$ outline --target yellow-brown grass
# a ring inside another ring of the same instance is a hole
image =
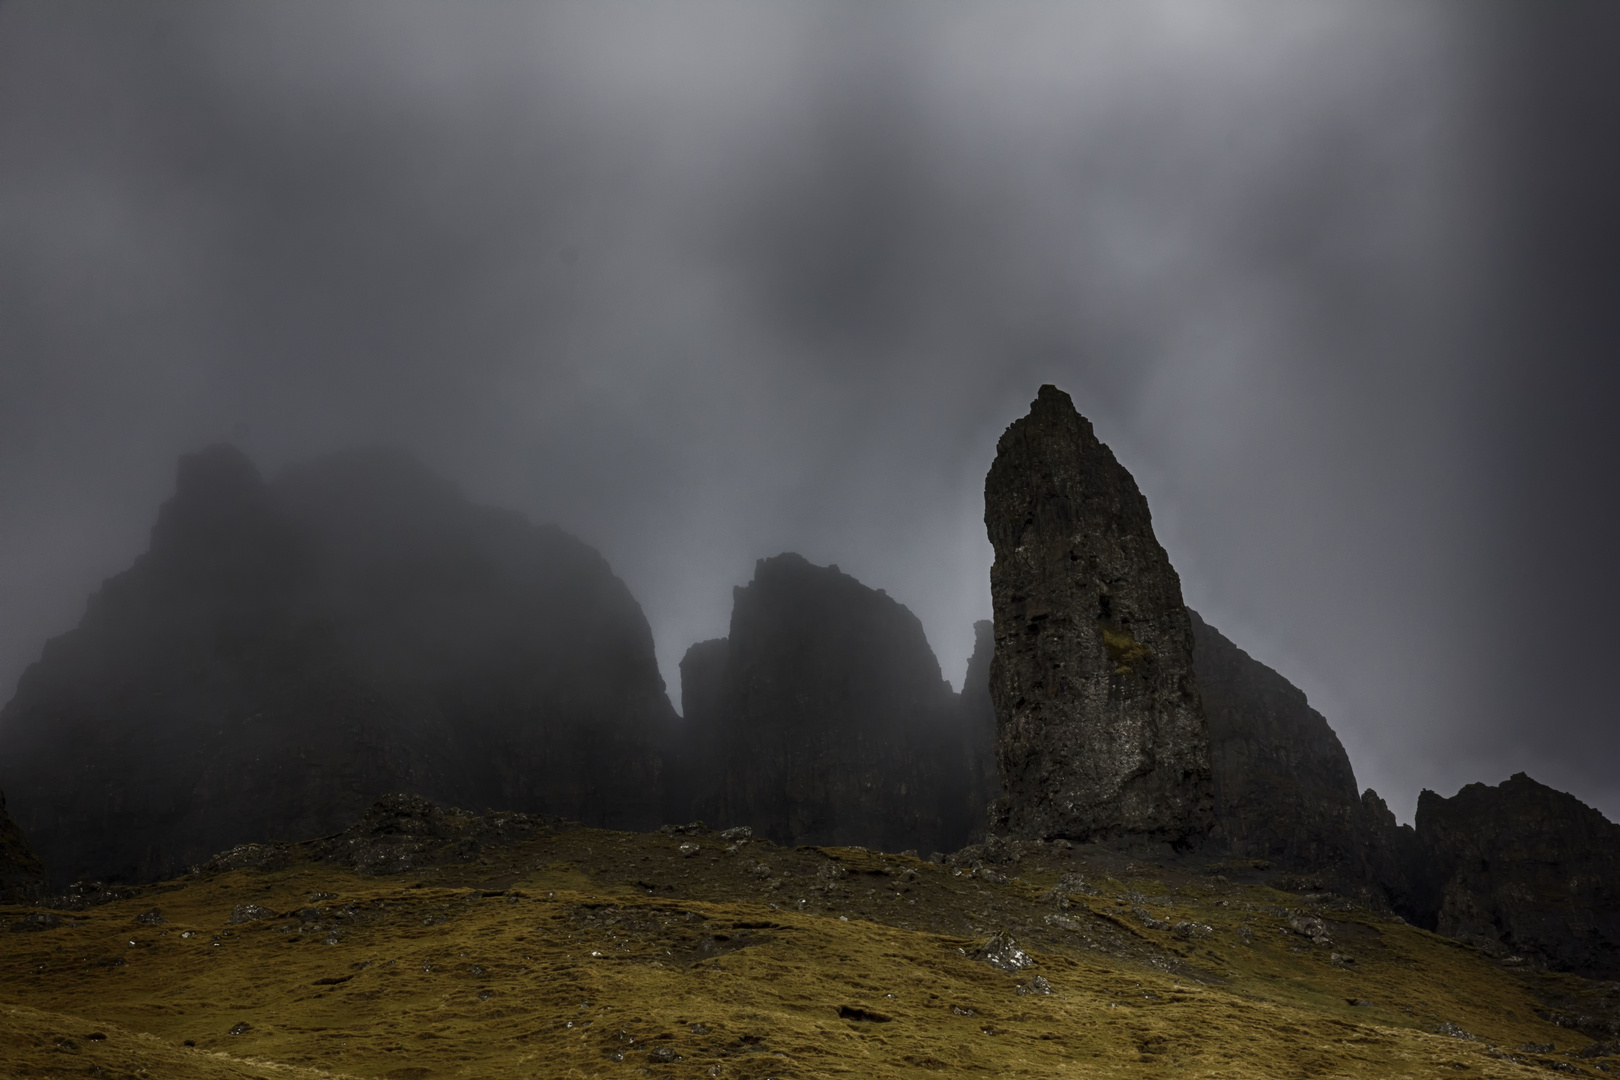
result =
[[[697,855],[681,856],[675,837],[580,830],[555,834],[467,865],[378,878],[308,861],[272,873],[245,869],[148,888],[136,898],[68,914],[58,929],[0,934],[0,1075],[26,1076],[495,1078],[500,1077],[890,1077],[955,1075],[1072,1077],[1532,1076],[1551,1060],[1515,1046],[1550,1042],[1565,1050],[1589,1042],[1541,1019],[1525,980],[1469,949],[1371,911],[1322,910],[1332,944],[1315,944],[1287,924],[1301,896],[1142,866],[1088,879],[1096,894],[1053,895],[1062,865],[1017,867],[1014,880],[858,850],[786,850],[750,843],[733,852],[706,836]],[[1037,962],[1025,971],[1000,971],[973,954],[992,929],[1010,929]],[[276,917],[230,924],[233,909],[256,903]],[[1474,1041],[1434,1032],[1445,1023],[1474,1035]],[[166,921],[152,926],[135,918],[156,906]],[[1052,993],[1022,993],[1038,974]],[[17,923],[28,909],[7,908],[0,923]]]

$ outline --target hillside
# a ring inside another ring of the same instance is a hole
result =
[[[237,848],[188,877],[114,894],[117,900],[77,909],[0,908],[12,930],[0,941],[0,1057],[17,1076],[312,1077],[760,1077],[960,1075],[1290,1077],[1320,1075],[1507,1077],[1620,1072],[1620,1007],[1620,986],[1530,970],[1368,910],[1252,863],[1205,862],[1159,850],[1035,842],[966,849],[944,864],[852,848],[789,848],[694,827],[653,833],[610,832],[516,814],[476,816],[401,797],[387,801],[346,834],[300,844]]]

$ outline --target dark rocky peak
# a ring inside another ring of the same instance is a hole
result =
[[[0,903],[20,904],[35,901],[43,896],[46,883],[45,866],[29,847],[20,829],[7,813],[4,794],[0,792]]]
[[[1569,794],[1547,787],[1520,773],[1498,785],[1469,784],[1448,800],[1427,789],[1419,796],[1415,832],[1424,857],[1414,921],[1501,955],[1513,954],[1563,970],[1600,978],[1620,978],[1620,827]]]
[[[730,639],[732,656],[742,671],[753,672],[755,661],[791,656],[793,666],[770,672],[768,680],[788,679],[818,693],[826,691],[825,678],[835,670],[842,679],[854,681],[851,690],[874,706],[893,695],[901,696],[891,704],[905,706],[949,692],[917,616],[881,590],[873,590],[833,566],[817,567],[793,552],[757,561],[753,581],[735,590]],[[776,714],[781,722],[819,723],[855,719],[851,715],[817,709],[796,715]],[[895,722],[924,719],[912,708],[892,714]],[[746,684],[740,689],[775,694],[774,689]]]
[[[175,495],[160,507],[141,575],[109,581],[107,588],[112,591],[139,586],[166,593],[169,603],[183,603],[200,595],[230,594],[242,601],[276,599],[301,586],[309,570],[309,559],[290,521],[278,505],[254,464],[237,447],[221,444],[182,456],[177,466]]]
[[[534,525],[517,513],[472,504],[456,485],[432,472],[411,455],[383,447],[334,454],[284,471],[271,484],[279,502],[318,555],[326,605],[343,621],[349,646],[376,671],[403,679],[431,675],[469,677],[480,670],[529,662],[541,673],[596,662],[607,653],[650,658],[654,642],[639,605],[599,552],[554,525]]]
[[[830,566],[816,566],[794,553],[758,561],[753,581],[735,590],[730,637],[693,645],[681,663],[688,792],[694,815],[730,824],[746,824],[783,843],[842,843],[881,847],[947,850],[964,842],[978,813],[971,803],[970,765],[961,712],[915,616],[900,603]]]
[[[1207,730],[1193,667],[1193,634],[1181,597],[1179,579],[1153,533],[1148,507],[1134,481],[1062,391],[1043,385],[1028,414],[1010,425],[1001,438],[985,486],[985,524],[996,555],[991,574],[995,643],[990,682],[998,723],[998,759],[1006,796],[1003,823],[1012,834],[1030,838],[1139,836],[1179,843],[1199,843],[1212,825]]]
[[[160,548],[168,538],[188,536],[197,530],[206,533],[212,529],[233,527],[236,523],[264,512],[267,502],[266,486],[258,469],[238,448],[227,444],[218,444],[182,456],[177,464],[175,495],[160,510],[153,537],[153,548]]]
[[[1362,806],[1349,757],[1325,718],[1308,704],[1305,694],[1272,669],[1254,659],[1189,609],[1195,644],[1194,665],[1208,723],[1216,821],[1214,837],[1237,855],[1262,858],[1292,869],[1320,871],[1340,878],[1361,880],[1367,877]]]
[[[460,805],[558,813],[596,824],[651,828],[662,819],[664,743],[674,718],[655,661],[650,629],[634,598],[598,553],[555,527],[532,525],[519,515],[480,507],[406,454],[374,450],[338,454],[289,469],[267,485],[240,452],[220,446],[182,459],[175,496],[161,509],[151,550],[101,589],[79,628],[52,642],[0,716],[0,774],[19,822],[60,879],[140,880],[161,876],[235,844],[329,833],[387,791],[411,790]]]
[[[271,482],[281,503],[301,523],[315,531],[329,552],[351,562],[374,563],[414,558],[468,535],[476,529],[476,520],[492,513],[469,502],[456,484],[431,471],[412,454],[391,448],[371,447],[339,452],[286,468]]]
[[[989,620],[979,620],[974,623],[975,646],[968,663],[959,697],[969,746],[970,759],[974,767],[974,790],[971,797],[974,805],[987,807],[1001,798],[1003,794],[996,759],[996,721],[994,704],[990,692],[990,668],[994,654],[993,623]]]

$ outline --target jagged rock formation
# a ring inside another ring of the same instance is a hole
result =
[[[0,792],[0,903],[23,903],[36,900],[43,894],[46,878],[45,866],[29,847],[20,829],[7,812],[4,794]]]
[[[1305,694],[1267,666],[1255,660],[1189,609],[1195,645],[1194,665],[1208,723],[1216,824],[1211,837],[1238,856],[1262,858],[1291,869],[1320,871],[1339,878],[1367,878],[1364,810],[1348,755],[1326,720],[1308,704]]]
[[[1410,917],[1414,909],[1414,899],[1421,888],[1425,857],[1413,826],[1400,824],[1384,799],[1370,788],[1363,793],[1357,831],[1357,840],[1361,854],[1359,861],[1374,899]]]
[[[535,527],[515,514],[474,506],[454,487],[406,456],[384,451],[350,452],[290,469],[268,484],[238,450],[218,446],[181,459],[176,495],[160,510],[149,551],[92,597],[79,628],[50,642],[0,716],[0,781],[11,794],[13,811],[59,883],[83,876],[133,881],[166,875],[240,842],[307,837],[337,830],[386,791],[413,790],[455,804],[555,813],[620,827],[648,827],[661,820],[661,741],[674,718],[655,664],[650,630],[635,600],[597,552],[554,527]]]
[[[852,844],[891,850],[950,850],[963,844],[982,815],[982,802],[973,806],[973,764],[958,699],[944,680],[916,616],[893,599],[830,567],[817,567],[794,553],[758,561],[752,583],[735,590],[729,638],[694,644],[682,662],[686,791],[695,817],[722,824],[745,825],[779,843]]]
[[[997,807],[1003,794],[996,758],[996,720],[994,703],[990,694],[990,668],[994,655],[994,639],[993,622],[979,619],[974,625],[975,647],[967,666],[960,698],[968,744],[973,787],[971,799],[974,806],[987,810]]]
[[[1003,825],[1016,836],[1076,839],[1128,834],[1182,843],[1201,841],[1212,824],[1207,729],[1193,666],[1193,639],[1177,576],[1152,531],[1149,509],[1135,483],[1061,390],[1043,385],[1029,413],[1003,433],[985,487],[985,522],[996,557],[991,573],[995,642],[990,684],[998,721],[997,753],[1005,794]]]
[[[1516,954],[1559,969],[1598,978],[1620,978],[1620,827],[1569,794],[1550,789],[1520,772],[1496,787],[1470,783],[1448,800],[1427,789],[1419,797],[1415,831],[1423,853],[1423,870],[1412,904],[1413,922],[1501,955]]]

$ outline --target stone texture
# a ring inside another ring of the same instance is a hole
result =
[[[735,591],[729,638],[695,644],[682,661],[683,766],[692,816],[718,824],[747,826],[781,844],[852,844],[891,850],[949,850],[962,845],[983,813],[973,803],[972,763],[959,701],[944,680],[917,618],[901,604],[832,567],[815,566],[794,553],[758,561],[752,583]]]
[[[1516,954],[1558,969],[1597,978],[1620,979],[1620,827],[1569,794],[1554,790],[1520,773],[1498,785],[1469,784],[1448,800],[1427,789],[1419,797],[1415,830],[1424,855],[1423,874],[1412,905],[1413,922],[1501,955]]]
[[[650,631],[637,603],[597,552],[558,529],[469,503],[456,488],[406,456],[381,450],[344,453],[291,469],[267,484],[238,450],[218,446],[181,459],[175,496],[161,508],[147,552],[93,596],[78,629],[49,642],[0,716],[0,780],[11,795],[13,811],[59,883],[83,877],[138,881],[168,875],[235,844],[330,834],[388,791],[410,790],[462,805],[562,814],[607,826],[650,827],[662,820],[662,744],[675,720],[656,667]]]
[[[1382,904],[1410,917],[1415,910],[1415,898],[1422,887],[1425,857],[1413,826],[1400,824],[1384,800],[1370,787],[1362,795],[1358,835],[1366,881]]]
[[[1194,666],[1208,724],[1215,818],[1212,838],[1238,856],[1266,859],[1281,867],[1322,872],[1337,878],[1366,879],[1363,805],[1347,753],[1326,720],[1309,705],[1304,694],[1275,671],[1255,660],[1189,609],[1195,645]]]
[[[25,903],[37,900],[44,894],[46,879],[45,866],[28,845],[21,830],[8,814],[4,794],[0,792],[0,903]]]
[[[1176,574],[1152,530],[1148,505],[1132,479],[1061,390],[1043,385],[1029,413],[1003,433],[985,487],[985,521],[995,556],[991,574],[995,641],[990,683],[998,721],[997,754],[1005,795],[1002,825],[1015,836],[1080,839],[1130,835],[1184,844],[1201,842],[1211,828],[1212,799],[1207,730],[1193,666],[1193,635]]]
[[[967,666],[960,698],[966,732],[970,764],[971,804],[983,811],[991,811],[1003,796],[996,756],[996,722],[994,702],[991,697],[989,678],[994,652],[993,622],[979,619],[974,625],[975,647]]]

